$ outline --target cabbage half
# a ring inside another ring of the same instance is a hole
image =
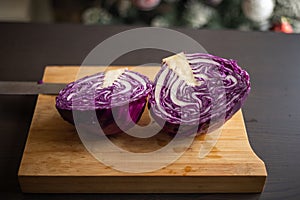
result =
[[[119,69],[110,71],[98,73],[91,76],[88,76],[68,84],[59,94],[56,98],[56,107],[62,118],[71,123],[74,124],[74,119],[73,112],[76,112],[76,122],[83,126],[91,129],[95,129],[95,125],[99,123],[104,133],[107,135],[119,133],[128,129],[134,126],[140,118],[144,110],[148,96],[153,87],[151,82],[147,77],[136,72],[130,71],[126,69]]]
[[[208,128],[211,131],[222,126],[222,124],[233,116],[241,107],[250,91],[250,79],[248,73],[240,68],[235,60],[226,59],[211,55],[202,53],[188,54],[181,53],[163,60],[162,66],[154,81],[154,87],[149,100],[150,113],[157,123],[161,125],[166,132],[175,134],[182,130],[180,134],[190,134],[197,133],[199,134],[207,132]]]

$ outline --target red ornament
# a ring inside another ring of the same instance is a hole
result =
[[[138,9],[146,11],[152,10],[154,7],[158,6],[161,0],[132,0],[133,5],[135,5]]]
[[[286,18],[282,17],[281,20],[281,22],[273,26],[272,30],[274,30],[276,32],[291,33],[293,33],[293,29],[291,25]]]

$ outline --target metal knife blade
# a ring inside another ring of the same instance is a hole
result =
[[[33,82],[7,81],[0,81],[0,94],[11,95],[28,95],[47,94],[58,94],[60,90],[64,88],[66,85],[66,83],[41,83]]]

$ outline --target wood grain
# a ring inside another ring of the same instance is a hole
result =
[[[87,192],[96,193],[111,192],[115,193],[134,192],[140,193],[169,192],[187,193],[198,192],[208,193],[215,192],[262,192],[267,174],[264,163],[253,152],[249,144],[241,110],[236,113],[222,128],[222,134],[212,151],[203,159],[198,158],[200,146],[205,140],[209,140],[209,134],[196,137],[192,145],[187,149],[175,149],[175,151],[185,151],[183,155],[175,162],[157,171],[139,174],[120,172],[97,161],[85,148],[81,142],[73,126],[62,120],[55,108],[55,96],[45,95],[39,95],[18,174],[21,187],[23,192],[42,193],[40,192],[53,193]],[[43,81],[48,82],[69,82],[79,77],[106,70],[102,67],[87,67],[83,68],[71,67],[52,66],[46,68]],[[129,137],[123,134],[109,138],[117,145],[131,151],[139,151],[145,149],[157,149],[170,140],[168,135],[157,136],[143,141]],[[140,72],[153,79],[159,67],[128,67],[132,70]],[[141,120],[140,124],[146,123],[148,114],[146,111]]]

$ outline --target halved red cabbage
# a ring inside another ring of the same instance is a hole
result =
[[[152,89],[152,82],[147,77],[136,72],[130,71],[126,69],[120,69],[118,70],[112,70],[105,73],[101,72],[90,76],[85,77],[69,84],[62,90],[56,98],[56,107],[62,118],[71,123],[74,124],[74,119],[73,112],[76,112],[76,123],[79,123],[89,129],[95,129],[95,124],[99,123],[104,133],[107,135],[119,133],[134,126],[140,118],[146,105],[148,95]]]
[[[202,53],[186,54],[177,54],[176,60],[174,56],[163,60],[162,68],[157,75],[154,82],[154,87],[149,100],[150,113],[157,123],[161,125],[166,132],[174,134],[178,132],[181,125],[180,130],[184,130],[179,134],[186,134],[188,135],[196,133],[200,134],[205,132],[209,129],[211,131],[222,126],[222,124],[233,116],[241,107],[250,91],[250,79],[248,73],[240,68],[235,60],[226,59],[211,55]]]

